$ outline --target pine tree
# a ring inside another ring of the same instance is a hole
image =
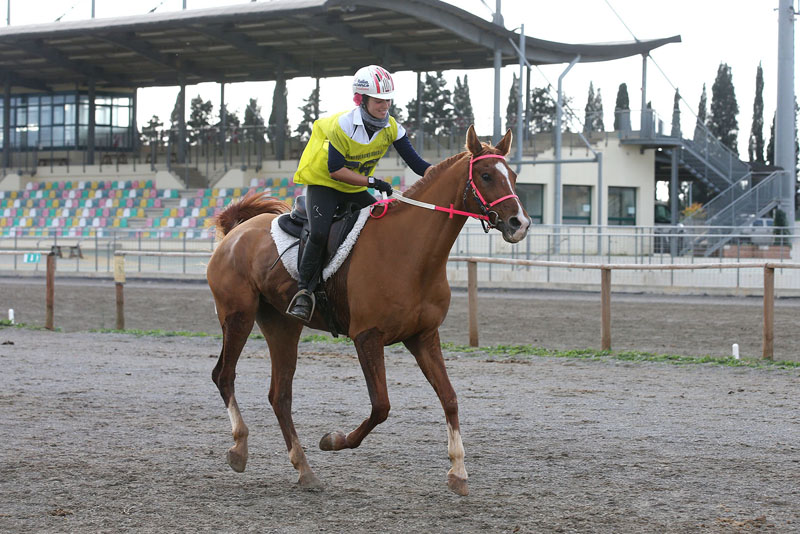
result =
[[[310,137],[312,130],[314,121],[320,116],[318,115],[326,112],[319,110],[320,98],[318,88],[315,87],[312,91],[308,98],[304,100],[305,104],[298,109],[303,112],[303,117],[295,130],[295,132],[301,139],[306,140]]]
[[[515,132],[518,118],[518,109],[519,97],[520,81],[515,72],[513,74],[513,78],[508,100],[508,103],[506,111],[506,129],[510,129]]]
[[[286,96],[287,92],[285,79],[278,77],[273,94],[272,109],[268,121],[267,134],[277,159],[283,159],[284,155],[285,141],[291,137],[291,130],[288,119],[286,103]],[[284,132],[283,135],[279,135],[278,130],[280,123],[283,127]]]
[[[452,121],[453,115],[451,91],[446,88],[446,82],[441,71],[437,71],[435,76],[426,73],[421,93],[422,106],[422,117],[423,129],[426,134],[432,134],[436,135],[445,132]],[[417,100],[413,99],[406,105],[409,116],[408,124],[410,128],[417,128],[416,120],[417,114]]]
[[[211,101],[204,101],[199,94],[191,100],[190,107],[190,117],[186,124],[190,129],[188,135],[191,142],[194,142],[201,137],[202,130],[209,126],[213,108]]]
[[[712,95],[708,127],[712,134],[716,136],[721,142],[738,155],[737,139],[738,133],[738,122],[736,118],[739,110],[732,81],[731,68],[723,62],[718,68],[717,76],[712,87]]]
[[[763,70],[759,62],[756,75],[756,89],[753,107],[753,116],[750,135],[748,145],[748,156],[750,162],[764,162],[763,116]]]
[[[452,133],[456,135],[464,134],[470,125],[474,124],[475,120],[470,95],[467,75],[465,74],[463,82],[457,77],[453,95],[454,127]]]
[[[619,86],[615,106],[615,111],[614,130],[619,131],[625,128],[630,128],[630,110],[628,92],[626,83],[621,83]]]
[[[676,89],[674,97],[672,118],[672,122],[671,137],[680,138],[681,136],[680,113],[680,94],[678,89]]]
[[[244,118],[245,136],[247,139],[262,142],[264,141],[264,119],[261,113],[261,106],[258,105],[257,98],[251,98],[246,108],[245,107]]]
[[[543,132],[552,132],[554,129],[555,120],[556,104],[546,88],[532,88],[530,98],[530,105],[529,130],[531,134]]]
[[[405,121],[402,109],[396,105],[394,99],[390,105],[389,111],[389,115],[393,117],[397,122],[403,124]]]

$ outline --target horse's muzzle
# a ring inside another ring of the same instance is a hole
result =
[[[498,221],[497,228],[501,231],[504,240],[510,243],[516,243],[522,240],[527,234],[527,232],[531,224],[531,219],[524,214],[520,213],[512,216],[507,219],[501,219]]]

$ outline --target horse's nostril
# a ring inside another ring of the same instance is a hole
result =
[[[508,220],[508,225],[511,229],[515,231],[519,229],[521,227],[521,223],[518,218],[516,216],[512,217]]]

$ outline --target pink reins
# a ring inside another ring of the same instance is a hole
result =
[[[474,218],[479,220],[488,222],[490,228],[495,226],[490,219],[490,213],[489,208],[505,200],[512,198],[519,199],[518,195],[513,193],[504,196],[488,204],[475,185],[473,178],[473,163],[479,160],[489,158],[505,159],[504,156],[496,154],[488,154],[470,159],[467,187],[464,192],[464,198],[466,201],[466,196],[469,189],[471,189],[481,208],[482,214],[478,214],[470,212],[454,209],[451,203],[449,208],[432,204],[422,202],[407,198],[400,195],[396,198],[385,198],[375,202],[372,206],[384,205],[384,208],[380,215],[375,215],[371,212],[370,216],[377,219],[382,218],[388,210],[388,204],[393,201],[398,200],[421,207],[448,213],[451,220],[455,214]]]

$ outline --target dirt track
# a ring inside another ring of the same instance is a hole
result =
[[[743,356],[760,358],[762,347],[762,299],[754,297],[687,297],[621,294],[614,293],[612,297],[612,347],[616,350],[633,350],[668,354],[730,356],[732,343],[738,343]],[[479,293],[479,324],[481,345],[526,344],[558,350],[600,348],[600,299],[597,293],[542,291],[496,291]],[[220,333],[210,289],[204,283],[157,283],[129,282],[125,287],[126,329],[186,331]],[[115,327],[116,316],[114,283],[109,281],[79,281],[57,278],[55,294],[55,325],[66,332]],[[45,318],[45,290],[43,280],[0,278],[0,312],[4,318],[8,308],[15,308],[17,322],[43,326]],[[797,318],[800,314],[800,299],[785,298],[776,300],[774,353],[776,360],[800,361],[800,331]],[[451,308],[441,331],[441,340],[461,344],[468,344],[467,301],[465,291],[454,291]]]
[[[368,412],[368,399],[359,365],[349,344],[303,343],[295,383],[294,420],[312,465],[326,489],[312,494],[298,489],[277,424],[266,399],[269,365],[263,341],[250,341],[238,366],[237,398],[250,429],[250,460],[245,474],[235,474],[225,463],[225,452],[231,444],[229,420],[210,376],[220,345],[219,339],[52,332],[0,327],[0,358],[5,386],[0,399],[0,532],[357,532],[527,532],[797,532],[800,528],[800,418],[796,409],[799,371],[533,358],[502,362],[480,355],[448,354],[448,370],[459,396],[471,494],[461,499],[446,490],[446,434],[441,407],[410,356],[400,348],[388,348],[386,368],[393,413],[357,450],[328,453],[315,448],[320,437],[330,430],[352,430]],[[193,288],[154,292],[145,317],[133,313],[136,291],[128,291],[131,328],[184,329],[199,314]],[[92,318],[104,313],[84,301],[83,308]],[[193,325],[205,330],[214,310]],[[567,297],[565,307],[582,307]]]

